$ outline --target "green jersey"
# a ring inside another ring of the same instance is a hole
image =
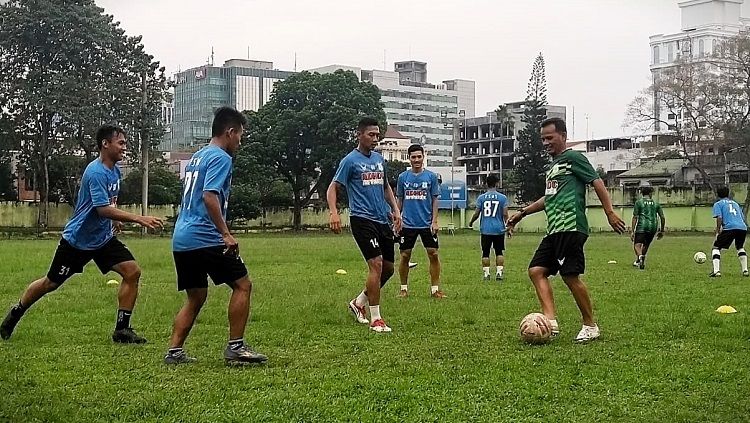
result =
[[[661,216],[663,212],[659,203],[648,197],[644,197],[636,201],[633,213],[637,220],[635,232],[657,232],[657,216]]]
[[[589,229],[585,212],[585,206],[586,186],[600,177],[585,156],[580,152],[567,149],[553,159],[546,174],[545,205],[545,211],[547,218],[547,234],[577,231],[588,235]]]

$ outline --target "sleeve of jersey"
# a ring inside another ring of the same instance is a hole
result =
[[[403,198],[405,197],[404,182],[404,173],[403,173],[398,176],[396,190],[396,197],[399,198]]]
[[[431,195],[434,197],[439,197],[440,195],[440,186],[437,175],[433,173],[431,176]]]
[[[641,203],[640,201],[636,201],[633,212],[633,215],[636,216],[640,214],[641,210]]]
[[[206,173],[204,179],[203,191],[221,192],[228,177],[231,171],[232,162],[230,157],[226,156],[215,156],[209,160],[206,169]]]
[[[344,186],[348,185],[349,174],[351,167],[349,161],[346,156],[345,158],[341,160],[338,167],[333,180],[334,181]]]
[[[721,216],[721,211],[719,203],[718,202],[714,204],[713,209],[713,217],[716,218]]]
[[[84,183],[88,183],[88,187],[93,207],[109,206],[110,200],[107,188],[107,179],[105,175],[97,172],[91,173]]]
[[[587,184],[591,184],[594,180],[599,179],[599,174],[595,170],[586,157],[582,154],[579,153],[574,156],[573,165],[572,171],[580,180]]]
[[[477,199],[476,206],[476,210],[481,210],[483,201],[483,197],[481,196],[480,195]]]

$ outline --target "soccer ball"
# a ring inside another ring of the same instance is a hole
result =
[[[525,342],[531,344],[542,344],[547,342],[551,339],[552,331],[551,321],[541,313],[530,313],[523,318],[519,328],[521,339]]]
[[[705,253],[699,251],[694,254],[694,261],[699,264],[705,263],[707,258]]]

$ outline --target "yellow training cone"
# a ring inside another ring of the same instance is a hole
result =
[[[608,264],[616,264],[618,263],[614,260],[610,260],[609,259]]]
[[[342,275],[346,275],[347,273],[347,271],[343,269],[339,269],[335,272],[338,274]]]
[[[107,280],[107,285],[117,285],[120,283],[116,280],[112,279],[108,281]]]
[[[736,309],[731,306],[727,305],[722,305],[716,309],[716,312],[723,314],[727,314],[736,313],[737,311]]]

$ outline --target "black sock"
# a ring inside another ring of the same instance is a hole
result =
[[[11,314],[18,318],[22,317],[25,312],[28,308],[29,307],[24,307],[21,303],[20,299],[19,302],[10,309]]]
[[[242,338],[234,340],[229,340],[228,344],[229,348],[236,351],[237,350],[241,348],[244,344],[244,340],[245,339]]]
[[[177,348],[169,348],[168,350],[168,354],[170,355],[174,355],[182,352],[184,348],[180,347],[175,347]]]
[[[115,330],[119,330],[124,329],[130,327],[130,320],[132,313],[132,311],[125,310],[119,309],[117,315],[116,327]]]

